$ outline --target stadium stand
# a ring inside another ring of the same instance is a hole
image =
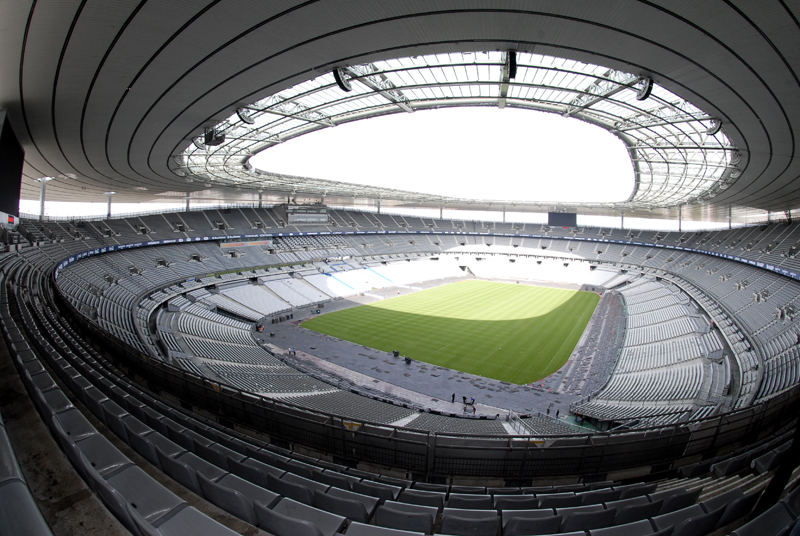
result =
[[[160,485],[78,416],[87,410],[140,455],[184,487],[243,520],[277,534],[322,533],[371,534],[412,515],[392,508],[425,507],[423,501],[441,500],[431,533],[461,533],[466,526],[526,535],[533,525],[550,523],[557,530],[581,530],[592,534],[631,533],[648,523],[650,533],[673,526],[675,532],[704,534],[729,528],[751,512],[772,481],[775,469],[766,469],[792,447],[794,416],[786,416],[774,432],[745,443],[738,451],[720,453],[709,466],[693,468],[697,473],[662,477],[648,485],[612,480],[593,486],[591,478],[570,487],[533,488],[529,477],[490,492],[487,488],[425,482],[425,470],[413,469],[393,478],[366,468],[418,466],[428,448],[439,448],[436,474],[484,474],[482,461],[456,455],[465,448],[495,455],[489,444],[459,436],[495,435],[499,422],[437,416],[339,391],[283,398],[286,403],[273,400],[271,414],[248,413],[242,428],[260,421],[273,439],[319,451],[338,452],[333,462],[262,441],[202,414],[182,409],[165,396],[144,390],[137,382],[146,376],[152,385],[196,385],[192,397],[202,410],[209,392],[227,409],[228,389],[188,372],[171,373],[165,360],[109,362],[112,353],[102,354],[91,345],[93,323],[103,329],[113,323],[121,341],[142,356],[159,350],[139,336],[154,334],[140,324],[139,310],[155,315],[157,332],[170,352],[185,352],[190,341],[213,341],[218,345],[205,351],[218,357],[230,346],[232,357],[244,349],[251,323],[213,312],[209,293],[191,285],[181,273],[149,278],[147,284],[127,284],[144,274],[112,268],[143,257],[126,253],[116,263],[113,252],[101,263],[114,281],[89,276],[81,261],[61,269],[55,287],[47,276],[62,258],[86,250],[85,241],[44,245],[2,257],[3,335],[34,401],[78,473],[86,479],[116,517],[135,534],[170,533],[191,525],[199,535],[233,533]],[[704,366],[685,363],[720,358],[729,348],[734,358],[732,375],[743,379],[738,355],[768,355],[753,328],[773,327],[783,338],[771,337],[773,358],[789,354],[792,329],[771,315],[762,315],[761,301],[749,312],[701,277],[684,277],[643,256],[643,278],[619,282],[618,296],[635,287],[652,284],[651,274],[671,275],[676,286],[651,289],[660,299],[683,292],[677,303],[690,306],[681,317],[693,320],[693,329],[659,332],[646,338],[627,334],[659,323],[642,321],[624,333],[626,340],[653,344],[655,349],[636,354],[627,349],[608,387],[637,400],[683,402],[704,388]],[[601,444],[634,446],[640,453],[626,452],[625,467],[634,467],[653,454],[644,434],[660,433],[652,428],[596,437],[558,432],[543,442],[567,464],[571,445],[585,453]],[[780,533],[797,519],[796,494],[784,483],[784,498],[752,521],[735,529],[741,535],[768,522]],[[348,443],[368,463],[356,470],[333,442],[344,434],[376,437],[377,444]],[[747,399],[790,407],[788,380]],[[351,427],[315,435],[313,425],[330,426],[334,415],[352,416]],[[658,456],[679,458],[710,444],[675,444],[678,450],[660,447]],[[69,296],[61,304],[73,304],[84,320],[74,325],[58,312],[59,295]],[[86,405],[84,410],[69,403],[43,364]],[[652,379],[645,390],[629,390],[621,379],[627,374]],[[701,296],[721,307],[711,323],[692,304],[704,305]],[[505,509],[506,492],[529,501],[527,509]],[[415,433],[416,423],[442,432],[424,432],[425,441],[401,443]],[[672,315],[675,302],[633,314]],[[283,411],[292,416],[282,432],[268,423]],[[222,370],[240,368],[253,375],[255,364],[213,364]],[[583,469],[571,474],[606,475],[609,470],[589,468],[583,455]],[[79,297],[97,297],[96,320]],[[503,458],[488,460],[505,475],[513,475]],[[232,279],[205,277],[199,284],[216,287]],[[98,296],[79,283],[91,280],[105,290]],[[782,295],[793,297],[794,282],[781,281]],[[661,349],[671,344],[679,355],[669,362]],[[405,431],[386,425],[413,417]],[[549,458],[531,467],[559,469]],[[363,265],[350,263],[343,273],[365,271]],[[696,423],[714,429],[714,416]],[[696,379],[671,390],[681,377]],[[739,325],[732,310],[750,318]],[[425,490],[425,485],[444,486],[445,491]],[[413,520],[431,519],[419,509]],[[116,286],[127,290],[124,296],[108,289]],[[504,507],[486,511],[486,501]],[[669,411],[664,417],[659,426],[671,424]],[[378,447],[390,437],[392,449]],[[502,451],[508,452],[510,439],[507,434]],[[763,366],[756,376],[759,382],[766,373]],[[726,438],[717,448],[732,444]],[[118,307],[102,307],[106,300]],[[286,366],[277,359],[271,366]]]

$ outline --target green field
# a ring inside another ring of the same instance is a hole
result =
[[[529,383],[547,376],[562,367],[578,342],[599,301],[596,293],[475,280],[468,280],[424,291],[322,315],[304,322],[303,327],[341,339],[388,352],[396,350],[413,359],[498,380],[519,384]]]

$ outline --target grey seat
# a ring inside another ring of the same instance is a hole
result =
[[[196,476],[199,471],[213,480],[219,478],[225,474],[222,470],[211,465],[190,452],[185,452],[174,458],[167,456],[158,446],[156,450],[162,470],[169,476],[191,491],[201,496],[203,495]]]
[[[651,484],[638,483],[622,486],[615,486],[614,489],[619,489],[623,491],[619,499],[624,499],[648,495],[655,493],[657,488],[657,484]]]
[[[268,488],[267,475],[261,468],[244,462],[251,460],[249,457],[246,461],[241,462],[231,459],[228,460],[228,466],[231,472],[236,475],[254,484],[264,488]]]
[[[80,455],[82,468],[93,488],[107,507],[125,527],[135,534],[139,533],[128,509],[128,504],[139,511],[142,517],[151,523],[185,502],[164,488],[136,466],[130,467],[115,477],[119,477],[114,483],[106,481],[91,465],[85,457]],[[115,484],[120,484],[123,489],[119,490]]]
[[[787,456],[790,445],[787,443],[786,445],[772,450],[765,453],[751,461],[750,466],[759,475],[766,473],[779,466],[784,461]]]
[[[781,502],[794,517],[800,517],[800,487],[797,487],[787,495]]]
[[[495,536],[499,533],[500,525],[500,517],[496,515],[490,517],[478,519],[445,514],[442,519],[441,532],[443,534],[455,536]]]
[[[695,505],[673,512],[652,517],[651,520],[655,528],[661,530],[671,527],[675,527],[687,519],[705,514],[705,512],[700,505]]]
[[[365,524],[357,522],[353,522],[348,527],[347,532],[348,536],[423,536],[424,533],[394,529]]]
[[[60,425],[68,437],[74,441],[76,441],[97,433],[95,428],[83,414],[81,411],[73,407],[55,414],[55,418],[59,421]]]
[[[434,521],[439,513],[437,508],[435,507],[405,503],[394,501],[387,501],[382,505],[398,511],[413,513],[424,513],[430,516]]]
[[[593,529],[589,531],[589,536],[651,536],[654,532],[651,523],[646,519],[619,526],[614,526],[605,528]]]
[[[110,441],[100,434],[94,434],[86,437],[75,442],[76,446],[86,458],[91,466],[102,475],[106,475],[133,463],[129,459],[116,448]]]
[[[795,524],[795,518],[782,502],[779,502],[754,519],[732,532],[730,536],[776,536],[783,535]]]
[[[511,496],[498,496],[494,497],[494,505],[497,510],[525,510],[538,508],[539,500],[533,495],[513,495]]]
[[[253,458],[248,458],[240,462],[245,465],[256,468],[261,471],[265,476],[270,474],[277,478],[282,478],[286,474],[285,470],[277,468]],[[229,465],[233,460],[229,460]]]
[[[487,494],[492,495],[519,495],[523,493],[520,487],[487,487]]]
[[[40,536],[53,535],[49,527],[38,508],[26,484],[20,480],[10,479],[0,483],[0,534],[7,534],[17,536]]]
[[[357,501],[323,493],[318,490],[314,490],[314,497],[313,506],[324,511],[343,516],[353,521],[358,521],[363,523],[367,523],[371,517],[363,503]]]
[[[537,518],[548,517],[556,515],[555,510],[551,508],[545,509],[519,510],[504,510],[500,512],[502,520],[502,524],[504,528],[509,521],[514,518]]]
[[[619,525],[626,524],[653,517],[659,513],[663,504],[663,499],[659,499],[654,502],[641,504],[631,504],[618,509],[617,514],[613,521],[613,525]],[[641,498],[646,500],[646,497]]]
[[[57,385],[51,376],[45,370],[36,374],[29,375],[30,380],[33,386],[37,389],[43,392],[54,389],[58,389]],[[27,371],[24,372],[27,374]]]
[[[453,508],[448,507],[443,510],[442,515],[447,515],[472,519],[491,519],[495,517],[499,517],[496,510],[465,509]]]
[[[163,468],[157,454],[157,448],[161,449],[167,456],[174,457],[186,450],[176,445],[168,439],[156,431],[139,434],[135,433],[130,423],[124,421],[123,423],[126,428],[126,433],[130,444],[133,449],[152,464],[163,471]]]
[[[290,482],[276,477],[271,474],[267,474],[267,488],[283,496],[300,502],[309,506],[313,504],[313,491],[308,487]]]
[[[214,443],[207,445],[201,442],[194,442],[194,450],[197,455],[215,465],[223,469],[230,471],[228,463],[229,458],[235,459],[239,461],[244,460],[246,457],[218,443]]]
[[[209,479],[201,474],[197,474],[197,479],[204,498],[213,504],[226,511],[253,525],[258,523],[253,506],[253,501],[249,500],[239,491],[225,487]]]
[[[650,499],[646,496],[641,496],[625,499],[621,499],[614,501],[610,501],[605,503],[606,508],[615,507],[620,510],[626,506],[633,505],[650,504]]]
[[[528,487],[522,487],[521,489],[523,494],[551,494],[555,492],[553,486],[530,486]]]
[[[42,406],[41,408],[43,413],[51,412],[54,413],[59,413],[75,407],[66,395],[61,389],[52,389],[52,390],[44,392],[36,390],[35,392],[34,403],[38,397]]]
[[[412,504],[435,507],[440,513],[444,506],[445,494],[440,492],[432,492],[406,489],[401,491],[397,499],[398,502],[402,502]]]
[[[704,536],[713,531],[719,520],[723,514],[725,508],[720,508],[714,511],[686,519],[676,526],[672,533],[673,536]]]
[[[721,517],[717,523],[715,529],[720,529],[741,518],[750,513],[753,509],[761,496],[761,492],[758,492],[740,497],[729,503]]]
[[[128,505],[128,511],[134,523],[144,536],[234,536],[238,534],[192,507],[187,506],[176,512],[167,519],[159,520],[153,525],[139,515],[135,509]]]
[[[308,521],[318,528],[323,536],[332,536],[338,532],[344,527],[347,519],[342,516],[332,514],[287,498],[283,498],[272,509],[273,512],[296,519]],[[257,502],[256,505],[265,506]]]
[[[0,483],[10,479],[24,480],[21,470],[17,462],[12,446],[4,428],[0,427]]]
[[[284,481],[304,486],[310,489],[311,491],[318,490],[324,493],[329,489],[329,485],[319,482],[313,480],[288,471],[280,478]]]
[[[493,510],[492,497],[488,495],[475,495],[451,494],[448,503],[448,508],[476,509],[481,510]]]
[[[354,477],[350,477],[342,475],[333,471],[321,471],[317,470],[312,473],[311,478],[318,482],[342,489],[351,490],[352,480],[359,481]]]
[[[486,488],[481,486],[468,486],[452,485],[450,489],[450,493],[463,494],[486,494]]]
[[[450,486],[446,484],[440,484],[419,482],[415,482],[412,486],[412,489],[417,489],[425,491],[433,491],[447,493],[449,492]]]
[[[612,508],[607,510],[602,510],[590,512],[572,512],[564,516],[561,528],[561,532],[566,532],[595,529],[609,527],[616,516],[616,509]]]
[[[517,517],[509,519],[503,526],[503,536],[521,536],[554,534],[558,532],[561,526],[563,519],[561,515],[553,515],[551,511],[542,517]]]
[[[120,406],[114,401],[109,399],[101,404],[101,408],[103,412],[104,421],[110,430],[127,444],[128,442],[127,434],[122,420],[125,416],[129,415],[127,411]]]
[[[379,506],[375,516],[375,525],[382,527],[431,534],[433,533],[433,520],[429,514],[425,513],[415,513],[406,511],[396,510],[387,506]]]
[[[148,521],[155,522],[167,515],[176,508],[184,504],[184,500],[171,492],[137,466],[131,466],[107,479],[107,483],[111,486]]]
[[[664,499],[664,503],[660,509],[659,514],[664,514],[676,511],[696,504],[697,500],[702,492],[702,488],[698,488],[698,489],[688,492],[676,494],[668,497]]]
[[[573,494],[574,493],[561,493],[557,494],[553,494],[538,496],[540,508],[550,508],[573,507],[581,505],[581,497]]]
[[[191,452],[194,452],[194,438],[192,434],[192,431],[166,417],[162,419],[167,431],[167,437],[178,445]]]
[[[165,420],[165,417],[154,409],[150,407],[146,407],[144,410],[146,417],[146,424],[166,438],[170,437]]]
[[[94,387],[83,390],[86,396],[86,405],[95,416],[100,420],[104,422],[104,417],[102,409],[102,403],[110,399],[98,389]]]
[[[403,489],[411,488],[413,481],[384,475],[380,475],[377,480],[379,482],[397,486]]]
[[[296,460],[291,460],[287,461],[286,467],[287,471],[305,478],[311,478],[312,474],[315,469],[314,467],[306,463]]]
[[[368,516],[371,518],[380,502],[377,498],[357,493],[339,488],[332,487],[327,490],[326,495],[360,502],[364,507],[368,513]]]
[[[744,496],[744,494],[740,488],[735,488],[701,502],[700,504],[706,513],[716,510],[721,507],[724,507],[735,500]]]
[[[387,500],[396,500],[401,490],[399,487],[367,481],[353,482],[352,490],[355,492],[375,497],[379,499],[381,504]]]
[[[678,494],[682,494],[687,492],[686,487],[679,487],[661,491],[647,494],[650,500],[653,501],[660,499],[666,499],[671,496]]]
[[[612,501],[618,500],[621,498],[622,490],[606,489],[600,489],[602,490],[591,491],[581,494],[580,495],[582,501],[581,504],[586,505],[600,504]]]

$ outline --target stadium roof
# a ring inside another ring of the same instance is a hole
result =
[[[447,198],[249,171],[242,167],[252,152],[311,130],[367,116],[449,105],[530,107],[564,114],[600,125],[617,134],[630,148],[637,176],[637,190],[626,203],[594,208],[591,213],[646,212],[675,216],[680,205],[685,218],[717,220],[756,209],[785,212],[800,205],[800,173],[794,129],[800,122],[800,47],[798,14],[782,2],[742,1],[732,5],[678,0],[663,6],[644,1],[588,3],[582,2],[457,1],[413,2],[276,2],[212,1],[191,8],[174,3],[70,2],[51,6],[38,2],[13,0],[0,5],[0,107],[6,109],[27,153],[22,197],[38,198],[40,176],[56,177],[48,186],[48,200],[100,201],[111,190],[118,201],[146,201],[187,196],[235,202],[252,200],[258,187],[267,200],[325,197],[330,204],[398,204],[460,208],[496,208],[504,203]],[[208,131],[226,135],[226,142],[211,150],[198,139]],[[647,100],[638,99],[650,79],[655,85]],[[517,73],[512,77],[509,51],[515,51]],[[331,166],[359,165],[351,156]],[[498,170],[507,156],[497,155]],[[341,88],[331,74],[338,69]]]

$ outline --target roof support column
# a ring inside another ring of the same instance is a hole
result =
[[[443,207],[440,206],[440,214],[439,219],[442,220],[443,218]]]
[[[678,227],[678,231],[681,232],[682,232],[682,205],[679,205],[679,210]]]
[[[39,203],[40,207],[39,214],[39,221],[43,221],[45,210],[46,187],[47,181],[53,180],[53,177],[43,177],[36,179],[40,184],[40,194]]]
[[[111,211],[112,197],[115,192],[111,191],[107,192],[104,193],[107,197],[107,219],[111,219]]]
[[[503,215],[502,222],[505,223],[506,223],[506,208],[504,205],[502,213]]]
[[[621,219],[620,228],[624,230],[624,219],[625,215],[624,212],[621,212]]]
[[[732,228],[732,208],[729,204],[728,219],[728,229],[731,230]]]
[[[190,197],[188,194],[185,198],[185,211],[188,212],[189,212],[190,208]]]
[[[381,214],[381,201],[379,198],[377,201],[377,214]]]
[[[259,209],[263,208],[263,192],[259,191],[258,194],[258,207]]]

